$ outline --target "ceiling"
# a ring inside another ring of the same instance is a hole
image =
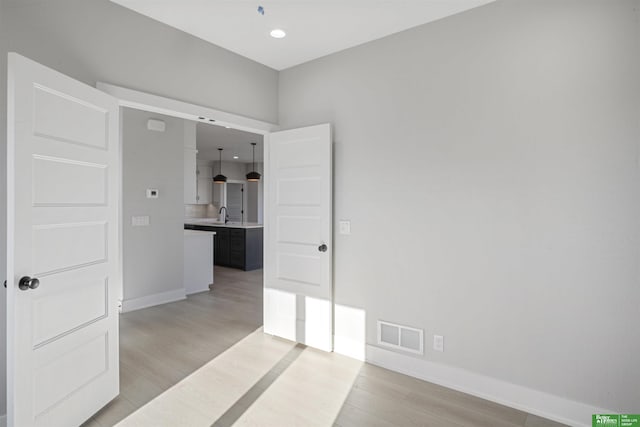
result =
[[[482,5],[489,3],[495,0],[266,0],[110,0],[121,5],[277,70],[281,70],[351,47]],[[270,37],[269,32],[277,27],[287,32],[286,38],[278,39]],[[258,6],[264,7],[264,15],[258,14]]]
[[[225,161],[248,163],[252,162],[252,149],[251,142],[256,142],[255,156],[256,162],[262,162],[263,158],[263,136],[243,131],[232,129],[228,129],[222,126],[203,123],[197,123],[197,128],[196,143],[198,152],[197,156],[198,160],[218,160],[219,156],[218,148],[223,148],[222,159]],[[238,156],[238,159],[233,159],[233,156]]]

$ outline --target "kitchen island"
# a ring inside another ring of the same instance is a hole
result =
[[[246,271],[261,269],[263,265],[263,225],[255,223],[223,223],[213,219],[197,218],[199,219],[185,219],[184,230],[195,230],[215,232],[216,234],[214,249],[214,260],[216,265],[242,269]]]
[[[210,230],[208,231],[184,230],[184,271],[183,280],[185,291],[187,295],[199,292],[208,291],[210,285],[214,283],[214,242],[216,233]]]

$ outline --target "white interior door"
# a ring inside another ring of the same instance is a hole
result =
[[[118,326],[117,294],[120,282],[118,213],[120,173],[119,158],[119,115],[117,102],[113,97],[16,54],[9,54],[8,111],[8,314],[8,425],[17,427],[44,426],[77,426],[117,395],[119,390]],[[28,281],[25,277],[37,278],[40,282]]]
[[[265,276],[264,329],[266,333],[276,335],[328,351],[332,351],[332,321],[333,311],[332,274],[332,155],[331,128],[329,124],[278,132],[270,133],[265,165],[267,181],[265,224]]]

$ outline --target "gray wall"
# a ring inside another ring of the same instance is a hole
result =
[[[4,2],[3,11],[8,34],[8,48],[93,86],[96,81],[102,81],[194,103],[271,122],[277,122],[277,72],[271,69],[105,0],[0,0]]]
[[[222,173],[230,180],[246,180],[246,164],[244,163],[222,161]],[[213,176],[217,175],[220,171],[220,161],[210,161],[208,165],[211,165],[213,169]]]
[[[640,136],[640,33],[638,0],[511,0],[498,2],[283,71],[279,83],[279,119],[284,129],[330,121],[334,124],[335,158],[335,218],[352,220],[351,236],[335,235],[335,302],[366,310],[368,343],[375,343],[375,320],[381,319],[426,329],[426,350],[424,358],[567,398],[624,412],[636,410],[640,397],[640,333],[639,324],[640,189],[639,150]],[[445,353],[430,351],[432,333],[445,335]]]
[[[123,261],[124,301],[166,292],[183,289],[183,243],[184,213],[183,156],[184,120],[125,108],[123,112],[122,134],[123,146]],[[146,127],[147,121],[151,118],[163,120],[166,125],[166,132],[149,131]],[[150,216],[150,226],[132,226],[131,216]],[[159,190],[159,197],[155,199],[146,199],[146,191],[149,187]]]
[[[14,51],[60,71],[90,85],[102,81],[208,106],[221,110],[272,122],[277,120],[277,72],[273,70],[164,25],[105,0],[0,0],[0,161],[4,164],[6,152],[6,56],[8,51]],[[5,213],[6,199],[4,182],[6,169],[2,167],[0,187],[0,224],[6,224]],[[5,319],[0,315],[0,364],[5,367]],[[0,414],[5,413],[5,372],[0,373]],[[6,241],[4,225],[0,230],[0,241]],[[0,265],[0,277],[4,278],[6,265]],[[0,258],[6,259],[5,248],[2,244]],[[0,303],[4,304],[5,295],[0,291]]]

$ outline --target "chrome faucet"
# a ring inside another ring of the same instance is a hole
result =
[[[222,206],[219,210],[219,215],[221,214],[223,209],[224,209],[225,213],[224,220],[225,225],[228,222],[229,218],[229,216],[227,212],[227,208],[224,206]]]

